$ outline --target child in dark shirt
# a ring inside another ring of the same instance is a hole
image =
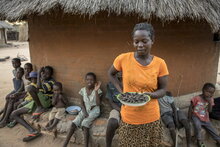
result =
[[[52,105],[54,106],[51,112],[50,113],[49,117],[49,121],[47,125],[46,124],[46,129],[48,130],[52,130],[65,115],[65,107],[68,103],[67,99],[65,97],[62,92],[62,84],[60,82],[56,82],[53,86],[53,91],[54,93],[52,99]]]
[[[18,100],[16,98],[19,93],[24,91],[24,84],[22,78],[24,74],[24,69],[20,67],[18,67],[16,73],[16,77],[14,78],[13,79],[14,90],[7,95],[6,98],[6,102],[5,106],[3,110],[3,115],[1,119],[0,120],[0,128],[5,127],[9,120],[9,117],[11,113],[12,112],[14,107],[13,108],[14,103]]]

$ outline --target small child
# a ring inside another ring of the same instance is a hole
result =
[[[185,114],[176,107],[174,103],[174,99],[171,92],[167,91],[165,96],[162,98],[158,99],[160,106],[160,108],[161,118],[163,122],[169,130],[171,135],[171,136],[172,139],[175,145],[176,141],[176,131],[175,129],[180,127],[180,123],[185,129],[186,136],[187,142],[187,147],[191,146],[190,145],[191,134],[190,133],[190,129],[189,125],[188,120]]]
[[[213,139],[217,141],[217,145],[220,146],[220,137],[217,132],[212,125],[209,119],[209,112],[213,111],[212,110],[212,107],[214,104],[213,98],[212,97],[215,91],[215,86],[211,83],[205,83],[202,89],[202,94],[194,97],[192,98],[191,103],[189,110],[189,119],[192,119],[194,125],[195,133],[197,140],[198,147],[205,146],[202,140],[202,136],[201,131],[202,127],[205,128],[212,137]]]
[[[30,82],[31,82],[27,87],[31,85],[32,86],[36,88],[37,88],[37,79],[38,73],[36,72],[30,72],[29,74]],[[18,108],[20,108],[24,106],[33,100],[32,97],[28,91],[27,94],[27,95],[24,99],[18,106]]]
[[[52,76],[53,76],[53,68],[50,66],[44,66],[46,67],[41,67],[38,73],[38,75],[37,88],[33,87],[28,89],[28,91],[33,99],[32,106],[37,107],[35,111],[32,115],[34,117],[31,117],[35,120],[39,119],[40,115],[46,111],[47,111],[47,108],[51,107],[52,102],[53,90],[53,86],[55,82],[55,81]]]
[[[13,110],[13,106],[16,101],[17,101],[16,96],[19,93],[23,91],[24,91],[24,84],[22,78],[24,74],[24,69],[20,67],[18,67],[16,73],[16,77],[14,78],[13,79],[14,90],[7,95],[6,98],[6,102],[5,106],[3,110],[3,115],[1,119],[0,120],[0,128],[5,127],[9,120],[9,117],[11,113]]]
[[[69,141],[74,132],[77,127],[82,127],[83,131],[84,131],[85,145],[86,146],[88,147],[89,139],[89,130],[90,126],[95,119],[100,115],[100,99],[102,92],[100,89],[101,83],[96,81],[96,76],[94,73],[90,72],[86,74],[85,79],[87,85],[79,91],[79,93],[82,97],[81,101],[82,109],[80,113],[78,115],[73,121],[70,129],[67,136],[65,141],[63,147],[67,147]]]
[[[12,72],[13,72],[14,78],[16,75],[16,73],[18,69],[21,65],[21,62],[19,58],[13,58],[12,61],[12,65],[14,68]]]
[[[47,131],[48,130],[52,130],[65,115],[65,107],[68,103],[67,99],[64,96],[62,92],[62,84],[60,82],[56,82],[53,86],[53,92],[54,92],[52,100],[52,105],[54,106],[52,110],[49,115],[49,122],[46,126]]]

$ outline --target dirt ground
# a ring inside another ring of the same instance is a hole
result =
[[[12,70],[11,59],[18,56],[16,54],[23,55],[29,59],[28,61],[22,62],[22,67],[26,62],[30,62],[30,58],[28,46],[28,43],[12,43],[16,46],[0,48],[0,58],[7,56],[11,56],[9,57],[11,58],[6,61],[2,62],[0,62],[0,72],[1,70],[0,77],[0,107],[1,109],[4,105],[5,101],[5,96],[11,91],[13,86],[12,81],[13,76],[12,74]],[[24,143],[22,140],[23,137],[28,134],[27,130],[19,125],[12,129],[6,127],[1,129],[0,130],[0,147],[40,147],[38,146],[47,147],[61,147],[63,142],[63,140],[57,139],[53,139],[53,137],[47,136],[43,136],[29,143]]]

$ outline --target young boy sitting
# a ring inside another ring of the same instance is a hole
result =
[[[170,132],[172,140],[174,140],[173,141],[175,145],[176,139],[176,131],[175,129],[180,127],[180,124],[184,126],[186,134],[187,143],[187,147],[191,146],[190,145],[190,139],[191,137],[189,124],[187,118],[182,111],[178,110],[180,109],[176,107],[174,103],[174,99],[171,92],[167,91],[165,96],[163,98],[157,99],[159,100],[160,108],[161,117],[163,122],[168,128]]]
[[[9,117],[12,111],[13,111],[14,105],[15,102],[19,100],[16,99],[16,95],[21,92],[24,91],[24,84],[22,78],[24,74],[24,69],[20,67],[18,67],[16,73],[16,77],[14,78],[13,79],[14,90],[7,95],[6,98],[6,102],[5,106],[3,110],[3,115],[1,119],[0,120],[0,128],[5,127],[6,125],[9,121]]]
[[[202,94],[194,97],[191,100],[191,104],[189,108],[189,119],[192,119],[194,125],[195,133],[197,140],[198,147],[205,146],[202,140],[202,136],[201,131],[202,127],[205,128],[212,137],[213,139],[217,141],[217,145],[220,146],[220,137],[217,132],[212,125],[209,119],[209,112],[213,111],[212,110],[212,106],[214,105],[213,99],[212,97],[215,91],[215,86],[211,83],[205,83],[202,89]]]
[[[30,108],[29,112],[30,111],[33,111],[34,107],[29,107],[28,103],[32,102],[33,100],[30,94],[30,93],[27,92],[27,94],[22,101],[20,101],[19,105],[18,103],[16,109],[14,107],[14,110],[18,109],[24,107],[28,109]],[[27,86],[32,86],[36,88],[37,88],[37,72],[30,72],[28,76],[30,78],[30,82],[32,82]],[[14,127],[17,123],[17,122],[18,121],[14,120],[10,122],[7,126],[10,128]]]
[[[67,99],[64,96],[62,92],[62,84],[60,82],[56,82],[53,86],[53,92],[54,92],[52,100],[52,105],[54,106],[52,110],[49,115],[49,122],[46,126],[47,131],[48,130],[52,130],[65,115],[65,107],[68,103]]]
[[[52,78],[53,72],[53,68],[50,66],[46,66],[41,68],[40,69],[38,73],[37,84],[37,88],[32,86],[31,88],[31,85],[28,89],[28,91],[33,99],[32,106],[36,106],[37,107],[34,113],[33,114],[33,119],[38,119],[41,114],[47,110],[47,108],[51,107],[52,102],[53,90],[53,86],[55,82],[56,81]]]
[[[12,65],[14,69],[12,71],[14,77],[16,77],[16,73],[18,69],[21,65],[21,62],[19,58],[13,58],[12,61]],[[4,113],[5,109],[4,108],[0,111],[0,115]],[[6,95],[6,97],[7,97],[7,96]]]

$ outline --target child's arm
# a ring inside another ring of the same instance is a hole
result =
[[[65,95],[61,94],[60,96],[63,103],[67,106],[69,104],[68,100]]]
[[[42,88],[41,81],[41,75],[43,71],[44,67],[41,67],[39,71],[38,71],[37,84],[38,89]]]
[[[99,88],[100,90],[101,83],[102,82],[98,81],[95,86],[95,90],[94,88],[95,92],[96,98],[96,105],[99,106],[100,106],[100,96],[98,92]]]
[[[109,98],[109,102],[112,108],[120,112],[121,108],[110,99]]]
[[[86,110],[85,104],[83,100],[83,97],[81,97],[81,101],[82,111],[85,115],[85,117],[88,117],[89,116]]]
[[[174,103],[175,102],[171,103],[171,106],[174,113],[174,120],[177,127],[179,127],[179,123],[178,119],[177,108],[176,108]]]
[[[54,107],[56,105],[58,96],[54,94],[53,93],[52,104]]]
[[[192,118],[192,113],[193,105],[191,101],[188,112],[188,119],[191,120]]]
[[[212,107],[214,104],[213,99],[211,98],[209,99],[208,100],[208,112],[212,112]]]

